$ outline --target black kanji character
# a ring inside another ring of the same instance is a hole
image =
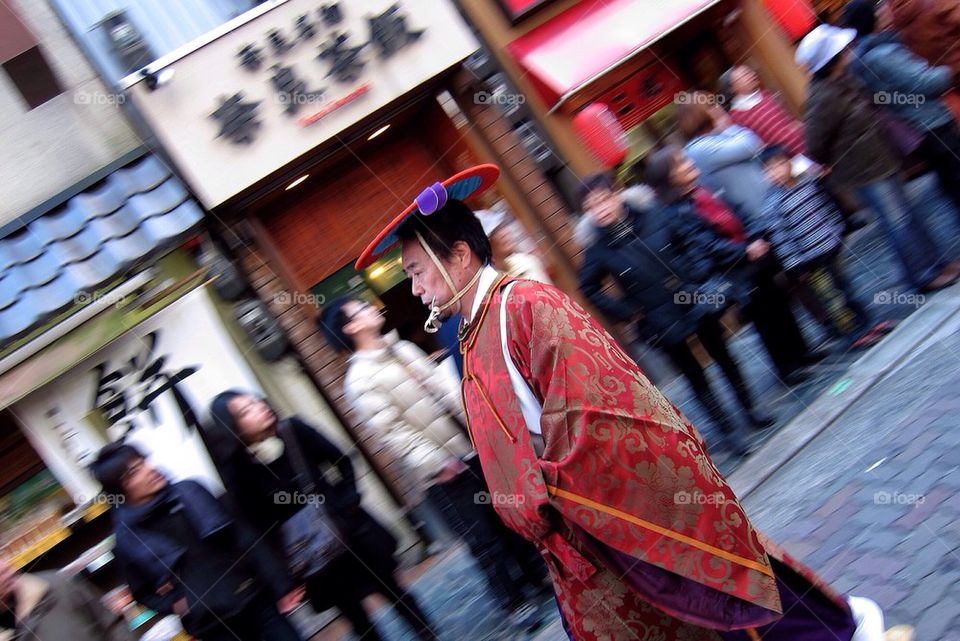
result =
[[[218,136],[225,136],[232,142],[236,144],[248,144],[253,142],[256,130],[261,126],[256,113],[260,102],[244,102],[242,91],[230,96],[220,98],[220,106],[209,116],[220,122],[221,128]]]
[[[314,24],[309,21],[309,16],[307,13],[296,18],[295,27],[298,33],[298,38],[302,40],[308,40],[313,38],[316,34],[316,30]]]
[[[400,4],[394,4],[380,14],[368,18],[370,33],[370,42],[378,48],[378,53],[381,58],[387,58],[422,36],[425,30],[409,30],[407,24],[407,17],[401,11]]]
[[[294,46],[289,43],[283,33],[278,29],[274,29],[267,33],[268,39],[276,55],[282,56]]]
[[[154,426],[160,425],[160,420],[152,403],[161,395],[167,392],[171,393],[188,429],[195,430],[198,425],[197,417],[184,391],[178,385],[198,371],[199,366],[190,366],[171,373],[164,369],[167,359],[165,355],[154,356],[159,338],[159,331],[147,333],[145,349],[139,354],[135,355],[115,370],[107,372],[107,363],[96,366],[97,386],[94,397],[94,406],[101,410],[110,427],[123,426],[122,438],[137,426],[136,415],[147,411]],[[128,398],[131,387],[139,389],[139,402],[131,403]]]
[[[352,47],[347,44],[350,35],[344,32],[336,35],[321,46],[318,58],[331,61],[331,67],[326,77],[333,76],[341,82],[352,82],[358,78],[366,63],[359,57],[366,44]]]
[[[130,414],[131,407],[126,394],[127,386],[121,383],[124,377],[122,369],[107,372],[107,363],[101,363],[94,368],[97,380],[92,407],[99,409],[110,428],[120,426],[119,434],[121,438],[134,429],[136,424],[134,419]]]
[[[298,78],[293,71],[293,67],[276,64],[271,67],[274,73],[271,79],[272,84],[277,91],[280,102],[285,105],[285,110],[288,115],[295,114],[301,105],[317,99],[324,94],[324,89],[312,91],[307,89],[306,82]]]
[[[262,50],[252,44],[247,44],[237,53],[242,66],[250,70],[255,71],[260,69],[263,60],[262,55]]]
[[[343,19],[343,14],[338,2],[333,2],[323,6],[317,11],[327,26],[334,26],[340,24]]]

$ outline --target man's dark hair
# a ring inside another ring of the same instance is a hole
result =
[[[336,299],[324,306],[317,321],[318,327],[328,343],[337,350],[343,352],[355,352],[356,348],[354,341],[344,330],[345,325],[350,321],[345,308],[348,303],[355,302],[356,298],[345,296]]]
[[[90,466],[91,473],[101,485],[105,493],[118,495],[124,494],[123,485],[123,478],[132,462],[146,458],[142,452],[134,446],[120,442],[113,442],[102,448],[98,454],[96,459]]]
[[[876,27],[876,13],[873,1],[863,0],[853,0],[844,7],[843,14],[843,22],[845,26],[856,30],[859,36],[863,36],[868,35],[874,32]]]
[[[826,80],[831,76],[842,60],[843,54],[842,52],[829,61],[820,69],[813,74],[813,78],[819,80]]]
[[[577,199],[579,204],[582,208],[587,198],[592,192],[602,190],[612,191],[614,186],[613,180],[609,172],[601,172],[589,175],[582,180],[578,190]]]
[[[782,144],[772,144],[763,149],[758,156],[760,161],[765,165],[772,161],[782,159],[790,160],[792,157],[788,150]]]
[[[403,222],[397,229],[397,237],[402,241],[414,240],[418,232],[437,256],[442,259],[449,259],[452,255],[452,248],[455,242],[460,241],[464,242],[483,264],[492,262],[492,251],[490,243],[479,220],[470,208],[461,201],[450,199],[442,208],[426,217],[418,212]]]

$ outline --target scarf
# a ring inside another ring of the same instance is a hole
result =
[[[708,190],[702,187],[697,187],[691,196],[696,210],[700,217],[720,236],[741,244],[747,240],[747,235],[743,224],[730,208]]]

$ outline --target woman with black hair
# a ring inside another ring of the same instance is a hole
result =
[[[283,526],[305,507],[322,504],[346,550],[330,560],[320,572],[304,578],[307,598],[317,612],[336,606],[363,640],[382,640],[363,607],[362,600],[373,592],[382,595],[423,641],[437,640],[430,622],[411,593],[399,584],[395,575],[397,563],[393,557],[398,541],[362,508],[351,460],[313,427],[295,416],[281,420],[266,401],[251,394],[233,390],[215,396],[210,408],[212,441],[221,445],[216,455],[223,480],[240,513],[277,548],[283,548]],[[305,496],[300,460],[308,467],[309,482],[315,489],[315,496]],[[324,473],[324,468],[335,468],[339,481],[330,483]]]

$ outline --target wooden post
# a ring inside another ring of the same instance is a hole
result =
[[[738,25],[753,57],[761,68],[760,73],[766,79],[771,79],[779,89],[787,105],[797,117],[802,117],[808,84],[807,73],[794,61],[795,49],[764,6],[762,0],[743,0]]]

